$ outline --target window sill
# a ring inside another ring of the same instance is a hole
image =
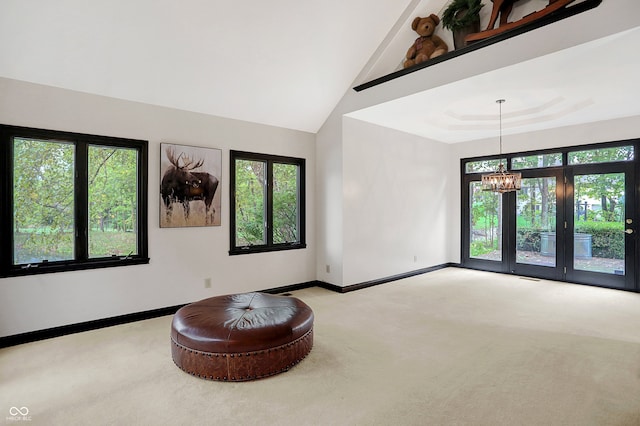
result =
[[[306,249],[306,244],[302,243],[293,243],[291,244],[287,244],[272,246],[251,246],[239,247],[229,250],[229,255],[240,255],[254,253],[259,253],[290,250],[301,249]]]
[[[51,273],[105,268],[136,265],[149,264],[150,258],[133,257],[128,259],[119,258],[111,259],[92,260],[80,263],[66,262],[52,262],[45,264],[41,263],[28,267],[12,267],[3,277],[12,277]]]

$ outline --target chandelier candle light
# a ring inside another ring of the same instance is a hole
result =
[[[502,162],[502,158],[500,158],[500,163],[495,173],[493,173],[482,175],[482,190],[502,193],[515,191],[521,189],[521,173],[508,172]],[[500,146],[500,157],[502,157],[502,105],[505,101],[504,99],[496,100],[500,107],[499,121],[500,125],[500,132],[499,136]]]

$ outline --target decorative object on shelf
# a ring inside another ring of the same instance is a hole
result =
[[[484,5],[481,0],[453,0],[447,7],[443,13],[442,18],[442,23],[443,27],[452,31],[453,36],[454,48],[458,49],[466,46],[465,38],[470,34],[476,33],[480,31],[480,11]]]
[[[468,35],[465,39],[467,44],[494,36],[503,33],[544,18],[564,8],[576,0],[550,0],[547,6],[540,10],[533,12],[514,22],[508,22],[508,16],[511,11],[514,2],[519,0],[493,0],[493,6],[490,20],[486,30]],[[498,15],[500,15],[500,19],[498,28],[494,28]]]
[[[440,22],[440,18],[435,13],[427,17],[416,17],[412,23],[412,29],[420,35],[406,53],[406,59],[403,65],[406,68],[429,60],[448,52],[448,46],[440,37],[434,34],[436,27]]]
[[[486,29],[488,30],[493,29],[498,18],[498,16],[500,17],[499,26],[503,26],[508,23],[508,18],[512,11],[514,3],[522,0],[492,0],[493,4],[489,22]],[[551,0],[552,2],[555,0]]]
[[[499,99],[495,101],[499,104],[499,123],[500,130],[499,137],[500,149],[499,147],[500,162],[496,172],[488,174],[482,175],[482,190],[502,193],[515,191],[521,189],[521,173],[509,172],[503,164],[502,160],[502,104],[506,101],[503,99]]]
[[[161,143],[161,160],[160,169],[161,173],[160,196],[160,227],[220,226],[221,199],[220,194],[217,190],[221,179],[221,149],[195,147]]]

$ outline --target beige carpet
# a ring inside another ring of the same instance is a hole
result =
[[[294,292],[313,308],[316,316],[314,348],[309,356],[289,372],[258,381],[242,383],[218,383],[191,377],[174,366],[170,356],[170,316],[8,348],[0,350],[0,421],[16,425],[9,412],[11,407],[28,407],[30,424],[57,425],[546,425],[640,425],[640,294],[450,268],[347,294],[339,294],[317,288]]]

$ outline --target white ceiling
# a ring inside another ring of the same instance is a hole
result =
[[[348,114],[351,117],[447,143],[454,143],[496,137],[500,127],[497,95],[507,101],[502,104],[502,134],[514,134],[640,115],[640,56],[635,53],[640,45],[640,27],[632,29],[548,55],[401,98]]]
[[[640,115],[640,55],[635,54],[640,44],[640,27],[565,50],[391,101],[348,114],[351,117],[447,143],[454,143],[493,137],[498,133],[500,108],[496,102],[496,93],[507,102],[502,104],[502,134],[514,134]]]
[[[0,77],[4,77],[111,97],[316,133],[345,93],[349,90],[381,44],[399,33],[399,46],[414,38],[407,25],[418,9],[440,13],[448,0],[326,0],[319,2],[280,0],[246,2],[213,0],[0,0]],[[635,54],[640,44],[640,28],[635,29],[536,59],[446,85],[348,114],[355,118],[448,143],[492,137],[496,135],[498,114],[496,94],[508,101],[503,105],[503,130],[505,134],[526,132],[599,120],[640,115],[640,78],[640,55]],[[405,47],[393,47],[390,62],[400,64]]]
[[[100,95],[311,132],[317,131],[406,8],[417,0],[334,0],[312,1],[288,0],[248,1],[205,0],[0,0],[0,76]],[[440,5],[447,0],[428,0]]]

